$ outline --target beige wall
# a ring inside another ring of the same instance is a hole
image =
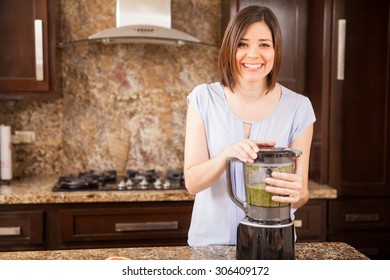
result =
[[[186,96],[198,83],[217,81],[216,67],[218,52],[218,48],[195,45],[175,46],[147,45],[118,45],[80,44],[58,49],[58,61],[61,71],[58,75],[62,78],[61,91],[62,97],[55,101],[0,101],[0,123],[12,125],[12,130],[35,130],[37,141],[33,144],[14,145],[14,176],[22,176],[45,174],[64,174],[85,170],[100,170],[109,169],[124,170],[125,168],[146,169],[154,168],[161,171],[171,168],[182,168],[183,160],[186,106]],[[58,41],[65,41],[83,39],[98,31],[115,26],[115,0],[59,0]],[[205,42],[218,45],[220,41],[220,33],[221,7],[220,0],[172,0],[172,27],[187,32]]]

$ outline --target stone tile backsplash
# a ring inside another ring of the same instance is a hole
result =
[[[185,119],[187,106],[186,97],[197,84],[215,81],[219,78],[216,70],[218,48],[195,45],[174,46],[164,45],[127,44],[115,45],[89,44],[70,45],[59,50],[57,60],[61,69],[58,75],[62,80],[61,89],[61,98],[54,101],[10,101],[0,100],[0,123],[11,125],[13,130],[34,130],[37,138],[34,144],[13,145],[14,173],[16,178],[32,175],[64,174],[87,170],[115,169],[122,173],[126,168],[167,170],[167,168],[178,169],[183,167],[183,158],[185,127]],[[115,26],[115,0],[57,0],[59,6],[57,19],[59,28],[58,33],[59,40],[64,41],[83,39],[98,31]],[[219,45],[221,34],[221,0],[172,0],[172,27],[187,32],[205,42]]]

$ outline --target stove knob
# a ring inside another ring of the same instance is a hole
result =
[[[132,178],[128,178],[125,184],[126,184],[126,187],[133,186],[134,184],[132,180],[130,179]]]
[[[143,178],[141,182],[140,181],[140,185],[141,189],[146,189],[148,184],[149,184],[146,179],[147,178]]]
[[[131,190],[132,190],[134,185],[133,181],[129,178],[128,180],[127,178],[126,185],[126,189]]]
[[[167,179],[163,185],[163,189],[169,189],[171,186],[170,182],[169,182]]]
[[[125,184],[124,180],[121,180],[117,187],[119,190],[125,189],[126,187],[126,182]]]
[[[126,189],[128,190],[132,190],[134,185],[133,180],[132,182],[131,178],[128,178],[125,184],[126,185]]]
[[[157,189],[161,189],[162,185],[162,184],[161,180],[157,178],[155,182],[154,183],[154,187]]]

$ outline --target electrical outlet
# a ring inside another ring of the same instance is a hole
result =
[[[15,135],[17,139],[17,142],[21,144],[25,144],[34,143],[35,139],[35,132],[33,131],[15,131]]]

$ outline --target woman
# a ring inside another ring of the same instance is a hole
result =
[[[184,163],[184,173],[186,185],[189,192],[196,195],[189,234],[188,244],[192,246],[223,244],[235,244],[237,225],[244,216],[243,211],[234,204],[227,194],[225,172],[225,166],[227,158],[237,158],[244,162],[253,162],[257,155],[260,146],[290,147],[301,150],[303,154],[297,160],[295,174],[272,173],[272,178],[267,178],[266,183],[273,186],[267,186],[266,190],[274,194],[272,198],[274,201],[291,203],[293,212],[309,200],[308,181],[308,172],[310,148],[312,139],[315,116],[309,99],[286,88],[276,82],[282,58],[282,41],[280,28],[277,20],[270,8],[251,6],[241,10],[231,20],[226,30],[220,51],[218,65],[221,75],[221,82],[198,85],[188,97],[188,103]],[[242,173],[234,176],[242,182]]]

